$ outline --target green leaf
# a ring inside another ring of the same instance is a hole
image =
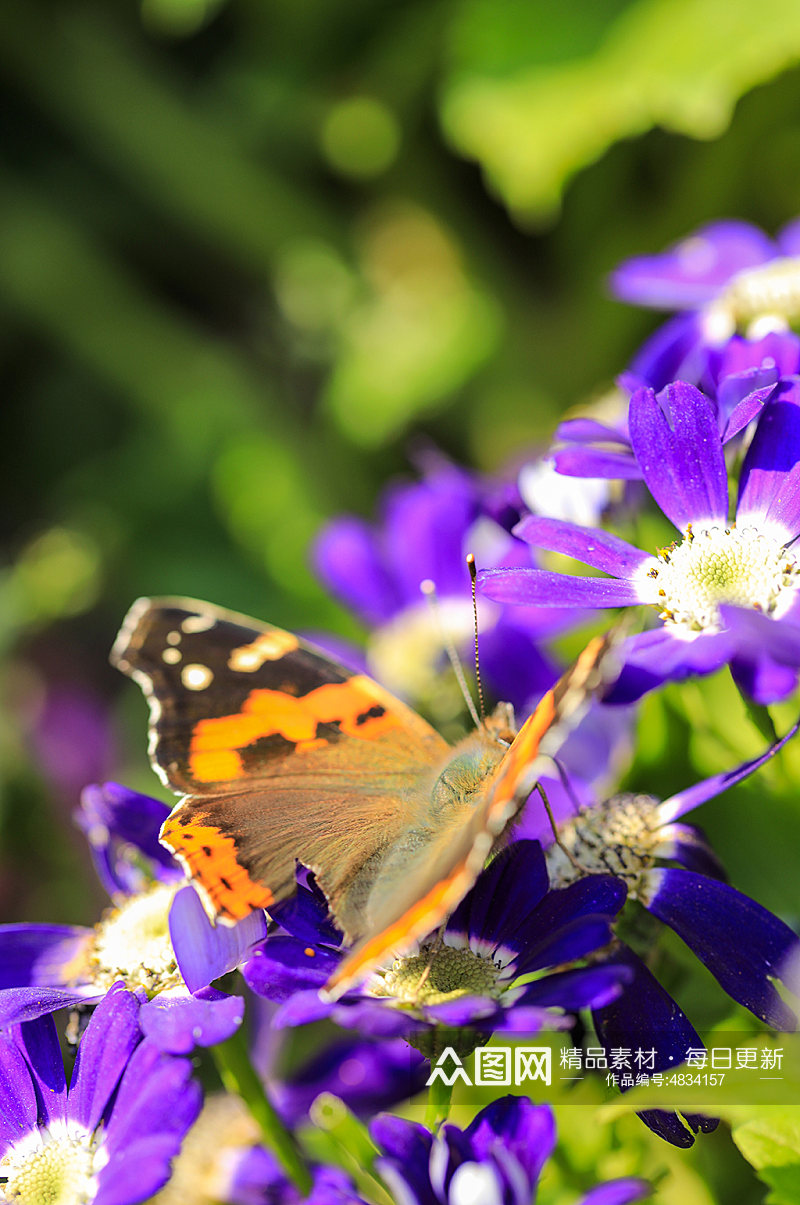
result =
[[[442,94],[441,115],[445,130],[457,149],[481,163],[491,185],[517,217],[542,219],[555,213],[568,178],[601,156],[618,140],[642,134],[656,125],[700,139],[717,137],[728,127],[737,100],[747,91],[780,73],[800,59],[800,7],[791,0],[764,0],[755,13],[751,0],[639,0],[608,26],[605,37],[592,54],[578,51],[572,60],[546,64],[530,61],[499,75],[480,64],[471,68],[463,53]],[[493,5],[497,22],[513,20],[514,5]]]
[[[773,1190],[766,1200],[774,1205],[795,1205],[800,1198],[800,1105],[764,1106],[755,1109],[751,1106],[747,1109],[750,1119],[733,1127],[733,1139],[744,1157],[755,1169],[762,1180]]]

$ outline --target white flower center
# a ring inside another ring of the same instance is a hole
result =
[[[551,888],[563,888],[586,873],[613,874],[627,883],[630,898],[637,898],[643,874],[654,865],[655,852],[661,841],[658,801],[651,796],[626,794],[613,797],[584,810],[578,816],[559,827],[560,846],[554,844],[545,853]]]
[[[458,647],[468,641],[472,632],[472,610],[469,600],[439,599],[435,615],[429,603],[422,601],[416,606],[406,608],[372,634],[368,648],[368,660],[370,671],[377,680],[395,693],[418,704],[422,702],[436,714],[450,717],[460,715],[462,702],[457,683],[447,674],[442,674],[441,663],[445,647],[443,635]]]
[[[436,951],[430,943],[421,947],[418,954],[399,959],[370,987],[373,995],[394,997],[403,1004],[422,1005],[433,1005],[464,996],[497,996],[502,967],[488,958],[475,953],[469,949],[442,944]]]
[[[95,1171],[96,1139],[87,1130],[79,1134],[73,1126],[69,1134],[60,1126],[61,1132],[35,1131],[9,1149],[0,1161],[0,1178],[7,1180],[0,1188],[0,1200],[26,1205],[85,1205],[94,1200],[96,1190]]]
[[[708,309],[706,314],[707,332],[713,338],[726,339],[738,329],[743,329],[751,337],[760,337],[770,329],[783,329],[800,320],[800,257],[781,257],[734,275],[725,288]]]
[[[754,609],[777,618],[788,609],[797,587],[800,570],[796,557],[775,537],[752,527],[724,528],[712,525],[698,528],[689,525],[683,540],[662,551],[647,564],[646,575],[655,590],[648,585],[645,601],[661,606],[661,618],[668,624],[681,628],[687,633],[721,630],[719,605],[728,604]]]
[[[184,986],[177,964],[169,932],[168,919],[170,907],[177,891],[185,884],[181,882],[168,884],[156,882],[150,889],[127,900],[118,908],[110,911],[96,927],[94,939],[88,950],[89,965],[86,973],[99,988],[106,989],[119,979],[124,979],[130,989],[143,988],[151,995],[166,990]]]

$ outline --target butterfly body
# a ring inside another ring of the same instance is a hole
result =
[[[165,823],[160,838],[186,866],[212,915],[231,924],[256,908],[267,908],[294,893],[297,862],[314,871],[336,921],[354,947],[330,985],[337,994],[392,953],[404,950],[433,930],[462,899],[533,786],[542,742],[566,710],[552,691],[516,739],[508,709],[502,706],[485,725],[452,748],[426,721],[364,674],[354,674],[290,633],[189,599],[142,599],[131,608],[112,651],[112,663],[139,683],[151,705],[150,757],[163,782],[184,798]]]

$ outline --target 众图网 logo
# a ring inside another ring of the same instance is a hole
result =
[[[457,1081],[469,1086],[491,1085],[520,1087],[537,1080],[549,1086],[552,1078],[552,1053],[550,1047],[478,1047],[474,1052],[474,1076],[471,1078],[461,1059],[452,1047],[446,1047],[433,1066],[427,1082],[428,1086],[438,1079],[448,1086],[453,1086]]]

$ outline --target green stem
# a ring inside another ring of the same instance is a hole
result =
[[[761,734],[771,743],[775,743],[778,739],[773,720],[768,710],[765,706],[756,703],[740,690],[739,692],[743,700],[749,718]]]
[[[436,1077],[429,1087],[424,1120],[424,1124],[431,1132],[435,1132],[448,1117],[453,1089],[453,1084],[446,1084],[441,1077]]]
[[[310,1174],[301,1156],[293,1135],[286,1129],[268,1098],[263,1086],[250,1061],[244,1031],[240,1030],[227,1041],[213,1048],[213,1053],[220,1076],[226,1090],[241,1097],[260,1129],[264,1143],[276,1157],[294,1185],[305,1195],[309,1192],[312,1183]]]

